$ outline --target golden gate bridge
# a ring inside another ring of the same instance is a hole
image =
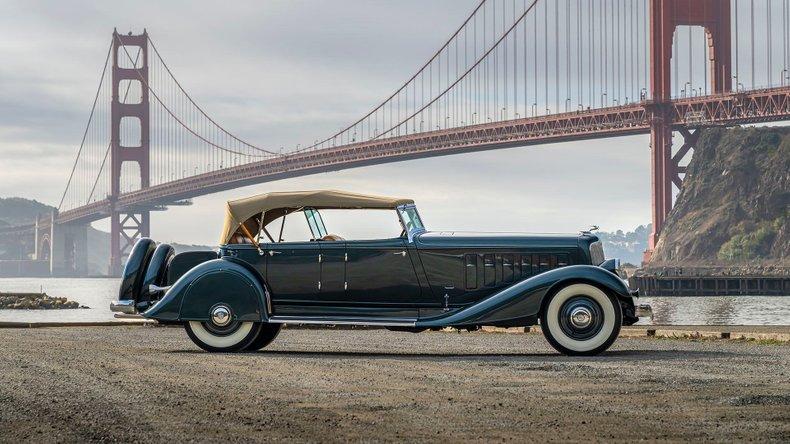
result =
[[[4,228],[5,233],[35,232],[35,260],[48,262],[52,274],[85,273],[78,258],[84,253],[86,226],[95,220],[111,219],[111,273],[117,273],[134,241],[150,232],[150,212],[188,203],[190,198],[246,185],[366,165],[492,149],[650,133],[651,141],[653,228],[649,246],[654,247],[672,205],[673,185],[680,188],[687,158],[704,128],[786,120],[790,119],[790,0],[482,0],[444,44],[397,89],[358,119],[325,138],[285,151],[244,141],[212,118],[180,84],[149,34],[113,33],[87,124],[57,212],[31,226]],[[674,132],[682,135],[683,143],[673,151]]]

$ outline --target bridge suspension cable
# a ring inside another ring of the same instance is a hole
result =
[[[96,91],[91,109],[85,129],[72,167],[64,190],[57,208],[60,211],[66,198],[68,192],[74,178],[74,175],[78,165],[91,125],[103,85],[109,62],[112,48],[112,43],[109,46],[100,78],[99,84]]]
[[[225,134],[233,140],[260,152],[271,155],[278,155],[282,154],[258,147],[241,139],[227,130],[212,118],[198,105],[187,91],[186,91],[165,62],[153,41],[148,37],[148,43],[153,50],[158,60],[167,73],[173,80],[178,88],[184,95],[189,102],[210,122],[218,128],[221,132]]]
[[[399,88],[395,92],[385,99],[364,116],[332,135],[306,147],[292,152],[298,152],[305,151],[325,146],[329,142],[337,139],[352,130],[379,111],[384,111],[387,104],[391,104],[392,99],[397,97],[413,83],[419,76],[423,76],[421,79],[421,88],[424,92],[424,73],[427,67],[431,69],[431,80],[433,77],[432,70],[433,62],[440,59],[443,53],[467,26],[471,20],[475,19],[477,14],[486,4],[488,0],[481,0],[466,19],[438,50]],[[413,92],[416,98],[416,88]]]
[[[556,114],[574,114],[603,108],[622,107],[651,99],[650,66],[649,0],[481,0],[434,53],[390,95],[347,126],[302,148],[284,152],[255,146],[227,130],[205,111],[179,81],[152,40],[146,37],[146,74],[127,48],[120,44],[118,60],[112,62],[130,71],[136,79],[121,81],[119,102],[131,105],[145,99],[150,115],[145,130],[150,138],[150,183],[153,187],[250,164],[286,164],[306,152],[349,145],[365,148],[368,143],[432,133],[447,134],[456,129],[481,126],[495,127],[503,122],[548,118]],[[790,0],[731,0],[733,35],[732,89],[738,92],[790,84]],[[108,53],[88,121],[58,207],[61,212],[106,200],[110,191],[110,118],[112,90],[106,78],[112,53]],[[698,26],[678,26],[672,36],[669,99],[711,94],[714,76],[722,77],[711,70],[710,31]],[[138,191],[142,186],[133,162],[123,162],[120,194]],[[143,128],[134,129],[134,119],[121,118],[120,146],[137,147]],[[691,10],[674,10],[674,14],[690,15]]]
[[[406,123],[438,101],[445,97],[446,94],[462,81],[476,68],[480,65],[480,63],[496,50],[499,46],[510,34],[531,10],[537,4],[538,0],[533,0],[531,4],[520,16],[483,55],[473,64],[457,79],[434,98],[419,109],[382,133],[373,137],[373,140],[377,139],[384,135],[389,133]],[[507,97],[506,93],[503,97]]]
[[[202,116],[222,130],[224,134],[248,147],[253,150],[262,152],[264,154],[251,154],[248,152],[237,151],[231,148],[227,148],[207,139],[187,124],[169,107],[162,100],[159,95],[143,77],[138,70],[137,74],[141,82],[149,92],[163,108],[180,126],[203,142],[219,150],[248,157],[266,157],[279,155],[278,153],[262,149],[244,142],[226,131],[207,115],[202,110],[183,89],[174,77],[172,78],[178,86],[179,90],[183,92],[189,103],[196,107]],[[133,60],[126,47],[122,45],[123,50],[129,61]]]

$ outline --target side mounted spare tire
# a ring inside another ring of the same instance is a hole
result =
[[[136,242],[131,251],[125,265],[122,275],[122,279],[119,292],[119,300],[133,300],[137,301],[140,295],[140,291],[146,270],[149,262],[155,250],[155,245],[154,241],[148,238],[141,238]]]
[[[138,296],[135,300],[137,309],[141,312],[146,310],[151,304],[151,302],[160,298],[163,294],[152,294],[149,289],[150,284],[162,287],[166,285],[167,278],[168,266],[175,253],[174,248],[168,244],[158,244],[155,249],[149,261],[143,278]]]

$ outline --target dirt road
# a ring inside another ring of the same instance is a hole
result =
[[[284,330],[269,350],[252,354],[210,355],[195,348],[180,328],[134,327],[0,329],[0,442],[113,440],[151,442],[281,440],[318,441],[355,440],[548,440],[552,441],[627,440],[790,440],[790,346],[739,342],[644,339],[619,339],[611,351],[595,358],[567,358],[553,353],[541,336],[482,333],[396,333],[379,330]]]

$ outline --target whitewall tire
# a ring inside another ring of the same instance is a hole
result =
[[[595,355],[609,348],[619,334],[622,322],[622,314],[620,304],[616,299],[597,287],[589,284],[577,283],[568,285],[553,293],[545,304],[541,317],[541,328],[548,342],[558,351],[567,355]]]
[[[232,322],[225,326],[220,327],[214,324],[210,321],[189,321],[184,324],[187,333],[191,340],[202,349],[212,352],[234,352],[243,350],[257,338],[261,328],[261,324],[257,322]]]

